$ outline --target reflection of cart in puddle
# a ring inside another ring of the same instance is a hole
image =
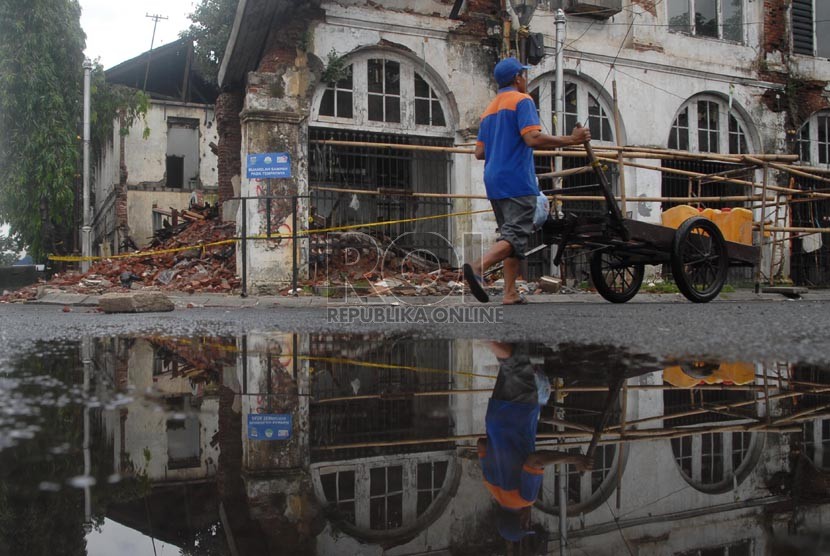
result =
[[[724,286],[730,266],[753,266],[759,263],[760,247],[726,240],[719,226],[711,220],[702,216],[689,217],[676,229],[669,227],[625,218],[620,211],[608,181],[590,146],[585,145],[605,200],[605,214],[597,216],[551,216],[543,228],[543,243],[559,247],[553,265],[559,265],[567,248],[580,247],[591,251],[590,274],[596,289],[606,300],[617,303],[626,302],[636,295],[642,284],[646,265],[670,265],[675,282],[685,297],[694,302],[707,302],[716,298]]]

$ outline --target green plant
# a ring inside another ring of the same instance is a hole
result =
[[[343,57],[338,55],[334,49],[332,49],[327,56],[327,63],[322,75],[322,81],[328,83],[333,84],[343,79],[348,76],[351,67],[346,65]]]
[[[679,293],[679,289],[677,287],[673,282],[664,281],[662,282],[650,283],[643,286],[642,290],[646,293],[664,294],[671,293]]]

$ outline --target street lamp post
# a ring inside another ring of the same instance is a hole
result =
[[[90,137],[91,87],[91,77],[92,63],[88,59],[83,62],[84,76],[83,121],[83,222],[81,234],[82,257],[81,268],[82,272],[88,272],[90,264],[89,258],[91,255],[91,218],[90,195],[89,162]]]

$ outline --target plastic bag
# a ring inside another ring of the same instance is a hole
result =
[[[536,207],[534,217],[534,229],[540,229],[547,220],[550,212],[550,203],[548,199],[541,191],[536,198]]]

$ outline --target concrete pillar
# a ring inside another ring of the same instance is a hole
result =
[[[291,178],[270,180],[270,191],[273,196],[308,196],[308,131],[307,120],[302,113],[247,109],[241,114],[242,132],[242,181],[241,192],[243,197],[265,197],[268,191],[267,180],[247,179],[245,165],[248,155],[275,152],[287,152],[291,160]],[[248,286],[251,292],[268,293],[292,283],[292,238],[280,237],[270,240],[248,240]],[[266,200],[248,200],[239,210],[247,210],[247,236],[265,235],[268,229],[266,215],[270,212],[272,235],[293,233],[292,202],[291,198],[273,199],[269,211]],[[308,229],[308,199],[300,197],[297,204],[297,233],[302,234]],[[299,280],[307,278],[307,242],[302,239],[297,242],[297,260]],[[241,227],[242,219],[238,217],[237,221]],[[240,257],[237,264],[241,269]]]

